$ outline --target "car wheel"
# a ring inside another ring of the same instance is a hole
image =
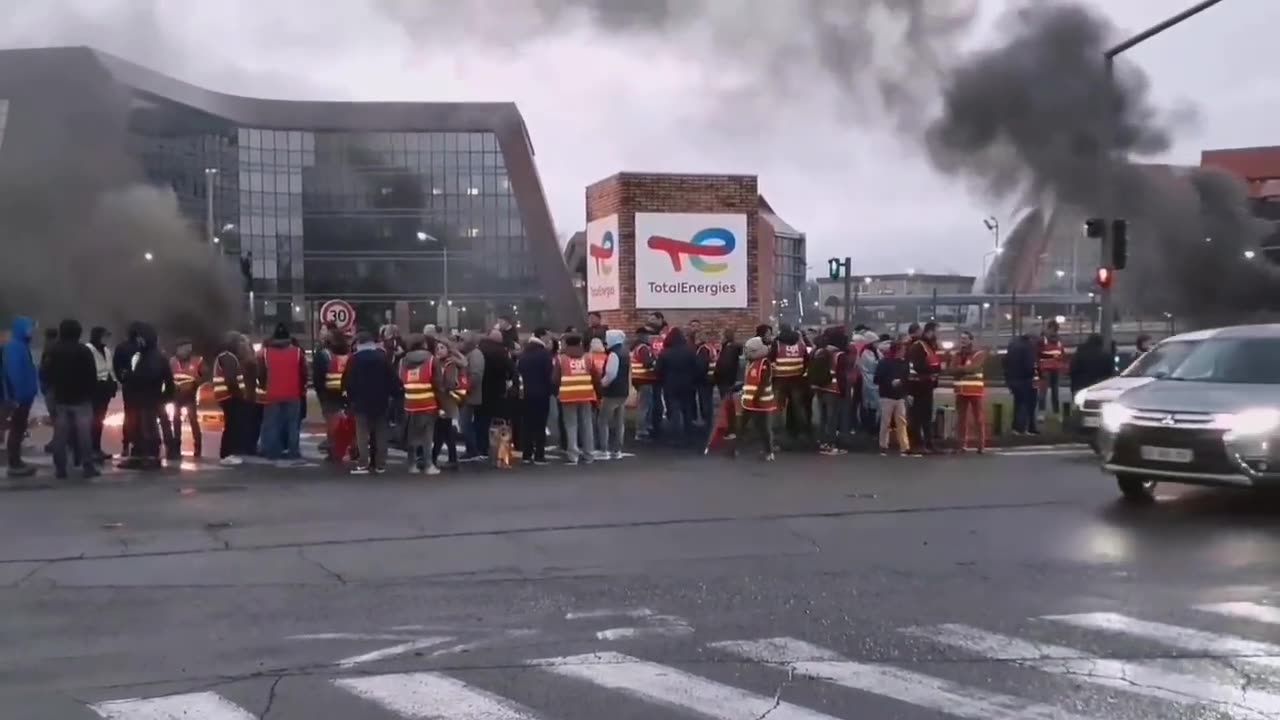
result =
[[[1154,480],[1140,476],[1132,475],[1121,475],[1117,477],[1117,482],[1125,500],[1137,504],[1148,504],[1155,501],[1155,490],[1158,482]]]

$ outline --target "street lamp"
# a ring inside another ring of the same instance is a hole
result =
[[[207,198],[206,226],[209,244],[217,244],[218,241],[216,237],[214,225],[214,190],[216,177],[219,173],[219,169],[215,167],[206,167],[204,171],[206,179],[206,200]]]
[[[1253,250],[1246,250],[1243,254],[1244,258],[1250,260],[1254,259],[1256,256],[1256,252]]]
[[[1099,179],[1098,197],[1103,198],[1105,219],[1109,222],[1116,219],[1116,208],[1112,205],[1113,167],[1115,138],[1110,135],[1114,120],[1112,116],[1119,104],[1115,98],[1115,59],[1121,54],[1220,3],[1223,0],[1203,0],[1186,10],[1104,51],[1103,56],[1106,79],[1106,90],[1100,99],[1100,111],[1104,113],[1102,126],[1108,135],[1100,140],[1106,156]],[[1100,330],[1106,347],[1110,347],[1113,339],[1114,309],[1114,299],[1112,286],[1101,288],[1100,304],[1101,320]],[[1111,260],[1113,256],[1113,238],[1110,229],[1104,235],[1101,249],[1104,267],[1112,271]]]
[[[449,298],[449,284],[448,247],[443,241],[424,231],[420,230],[416,232],[416,237],[419,242],[432,242],[440,246],[442,254],[443,273],[442,278],[442,300],[444,305],[453,305]],[[447,311],[446,316],[446,329],[452,328],[453,322]]]
[[[143,256],[145,261],[149,262],[153,260],[154,258],[153,254],[149,251],[146,251]]]

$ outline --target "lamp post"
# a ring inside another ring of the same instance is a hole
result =
[[[415,234],[419,242],[432,242],[440,246],[442,253],[443,274],[442,279],[442,291],[441,306],[446,308],[445,330],[452,329],[453,321],[451,308],[452,304],[449,299],[449,276],[448,247],[443,241],[424,231],[419,231]]]
[[[1001,254],[1002,250],[1000,239],[1001,226],[999,220],[993,215],[984,219],[984,225],[993,236],[994,240],[994,246],[993,250],[984,255],[982,275],[985,289],[997,298],[991,307],[992,327],[992,338],[993,344],[998,344],[999,334],[999,310],[998,301],[999,285],[998,281],[999,271],[995,266],[995,258]],[[987,277],[987,261],[990,257],[995,279],[991,282],[992,287],[986,289]]]
[[[219,169],[215,167],[206,167],[204,171],[206,179],[206,227],[207,235],[206,240],[211,247],[217,243],[214,224],[214,190]]]
[[[1223,0],[1203,0],[1193,6],[1104,51],[1103,56],[1106,85],[1103,95],[1101,108],[1103,115],[1101,146],[1106,154],[1099,180],[1098,195],[1102,200],[1106,231],[1102,240],[1102,267],[1113,271],[1113,242],[1112,231],[1117,209],[1114,205],[1113,176],[1115,155],[1112,131],[1114,124],[1112,116],[1115,106],[1113,95],[1115,87],[1115,59],[1121,54],[1220,3]],[[1100,331],[1103,337],[1105,347],[1110,348],[1113,340],[1114,330],[1114,299],[1112,286],[1100,287]]]

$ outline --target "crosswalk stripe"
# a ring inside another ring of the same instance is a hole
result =
[[[762,640],[719,642],[709,646],[758,662],[780,665],[803,677],[829,682],[844,687],[897,700],[909,704],[975,720],[1087,720],[1084,716],[1074,715],[1054,706],[965,686],[940,678],[892,666],[854,662],[824,648],[799,640],[784,637]]]
[[[255,716],[211,691],[143,699],[130,699],[99,703],[89,707],[105,720],[257,720]]]
[[[431,637],[420,638],[404,643],[340,660],[337,665],[344,668],[349,668],[359,665],[395,657],[451,641],[452,637],[431,636]]]
[[[1023,640],[959,624],[948,624],[926,628],[906,628],[904,632],[967,651],[991,660],[1002,661],[1069,678],[1073,681],[1089,683],[1179,704],[1205,704],[1221,706],[1237,717],[1275,718],[1280,712],[1280,695],[1205,679],[1210,670],[1207,665],[1203,674],[1179,673],[1146,663],[1100,657],[1073,648]]]
[[[836,720],[830,716],[769,697],[713,681],[666,666],[641,660],[615,652],[602,652],[593,654],[539,660],[532,663],[551,673],[584,681],[670,708],[694,713],[715,720],[737,720],[762,717],[767,714],[770,720]]]
[[[1229,657],[1243,663],[1270,668],[1280,668],[1280,646],[1230,635],[1207,632],[1163,623],[1145,621],[1116,613],[1101,612],[1079,614],[1044,616],[1045,619],[1082,628],[1109,631],[1158,642],[1170,646],[1193,652]]]
[[[1199,610],[1234,618],[1249,620],[1263,623],[1280,625],[1280,607],[1250,602],[1225,602],[1195,606]]]
[[[448,676],[436,673],[425,672],[383,675],[333,680],[334,685],[411,720],[535,720],[539,717],[532,711],[506,699]]]

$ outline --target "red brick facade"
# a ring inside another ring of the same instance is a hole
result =
[[[617,213],[619,230],[620,310],[601,312],[606,325],[630,332],[642,325],[650,310],[635,310],[635,212],[693,213],[736,213],[747,215],[748,308],[691,310],[683,309],[662,310],[670,325],[681,326],[694,319],[700,320],[704,330],[718,333],[729,326],[735,329],[740,340],[753,334],[754,329],[769,313],[762,309],[759,246],[758,182],[756,176],[635,173],[619,173],[586,187],[586,213],[588,223]]]

